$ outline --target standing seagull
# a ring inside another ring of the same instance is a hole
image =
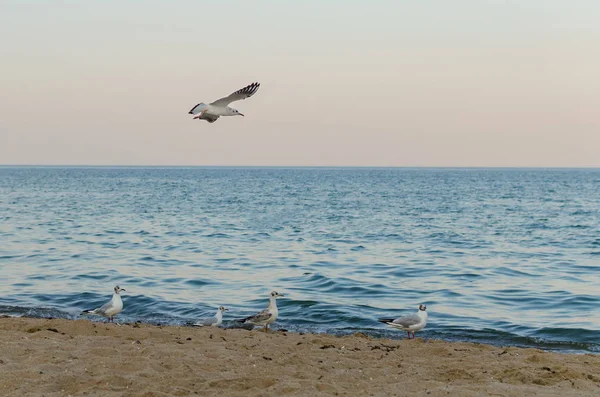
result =
[[[215,316],[210,318],[202,319],[192,325],[202,327],[206,326],[217,327],[222,323],[223,319],[223,313],[224,311],[228,311],[230,309],[227,309],[222,306],[220,306],[217,311]]]
[[[100,315],[108,318],[108,322],[114,322],[114,316],[121,312],[123,308],[123,302],[119,294],[122,291],[127,291],[121,288],[118,285],[114,287],[114,293],[111,300],[99,308],[90,310],[83,311],[81,314],[91,314]]]
[[[189,114],[197,115],[193,119],[199,119],[208,121],[209,123],[213,123],[221,116],[245,116],[241,113],[239,111],[228,106],[232,102],[248,98],[255,94],[261,84],[255,82],[237,91],[226,97],[217,100],[207,105],[203,103],[199,103],[190,110]]]
[[[264,326],[264,333],[268,332],[268,325],[272,323],[277,320],[278,314],[278,310],[276,302],[276,299],[280,297],[284,297],[284,295],[274,291],[270,295],[269,305],[266,309],[255,315],[242,319],[235,321],[253,325],[258,326]]]
[[[415,339],[414,338],[414,333],[422,329],[426,326],[428,315],[426,311],[426,305],[421,304],[419,307],[419,311],[415,314],[394,319],[385,318],[377,320],[387,325],[394,328],[404,331],[406,331],[408,335],[408,339]],[[411,331],[412,333],[412,338],[411,337]]]

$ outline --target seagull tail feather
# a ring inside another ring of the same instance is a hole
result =
[[[388,318],[380,318],[382,319],[378,319],[378,322],[384,323],[385,324],[393,322],[394,319]]]

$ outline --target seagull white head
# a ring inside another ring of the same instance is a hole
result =
[[[227,106],[227,110],[229,114],[229,115],[236,116],[244,116],[244,114],[243,114],[236,109],[228,107]]]
[[[280,297],[284,297],[284,295],[282,294],[277,293],[279,292],[273,291],[272,291],[270,295],[272,299],[273,298],[276,299]]]
[[[222,307],[224,306],[219,306],[218,310],[221,312],[228,311],[229,311],[229,309]]]
[[[422,311],[426,311],[427,308],[426,305],[422,304],[419,306],[419,310]]]
[[[114,290],[115,294],[119,294],[121,291],[125,291],[127,290],[120,288],[118,285],[114,287]]]

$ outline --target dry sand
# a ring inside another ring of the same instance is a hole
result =
[[[154,326],[142,324],[122,325],[56,319],[4,318],[0,320],[0,396],[57,396],[80,395],[103,396],[332,396],[596,396],[600,396],[600,356],[551,353],[535,349],[503,348],[477,344],[438,341],[374,339],[361,335],[341,337],[319,334],[301,334],[278,332],[267,334],[254,330]]]

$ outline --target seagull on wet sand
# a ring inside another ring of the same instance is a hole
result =
[[[228,311],[229,309],[224,308],[223,306],[219,306],[215,316],[210,318],[202,319],[197,322],[193,324],[194,326],[205,327],[211,326],[212,327],[217,327],[222,323],[223,319],[223,315],[224,311]]]
[[[90,310],[86,310],[81,313],[82,315],[89,314],[100,315],[108,318],[108,322],[114,322],[114,316],[121,312],[123,308],[123,302],[120,296],[120,292],[127,290],[120,288],[118,285],[114,287],[114,293],[111,300],[99,308]]]
[[[278,314],[278,310],[276,302],[276,299],[280,297],[284,297],[284,295],[274,291],[271,292],[268,307],[264,310],[257,314],[243,319],[235,320],[235,321],[256,326],[264,326],[264,332],[268,332],[268,325],[272,323],[277,320]]]
[[[408,339],[414,339],[414,333],[423,329],[426,325],[428,317],[426,310],[426,305],[421,304],[419,307],[419,311],[415,314],[394,319],[388,318],[384,318],[377,320],[393,328],[400,329],[398,330],[406,331],[408,335]],[[412,338],[410,337],[412,332]]]
[[[248,98],[255,94],[260,86],[260,83],[255,82],[233,93],[226,97],[217,100],[207,105],[203,103],[199,103],[192,108],[189,112],[189,114],[197,115],[193,119],[205,120],[213,124],[220,116],[245,116],[237,110],[228,106],[232,102]]]

